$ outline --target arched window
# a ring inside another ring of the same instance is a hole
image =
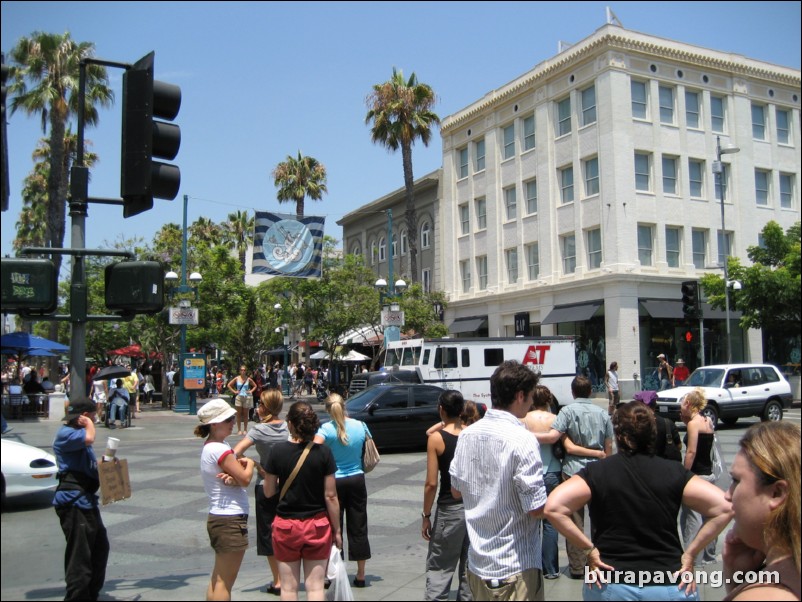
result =
[[[431,246],[431,229],[429,221],[425,221],[421,227],[421,234],[420,238],[421,242],[421,248],[426,249]]]
[[[378,257],[380,262],[386,261],[387,257],[386,254],[387,250],[386,239],[382,236],[379,240],[379,252]]]
[[[356,256],[360,256],[362,255],[362,251],[361,247],[358,243],[353,247],[352,251],[352,255]]]
[[[407,254],[409,249],[408,242],[408,234],[406,229],[401,231],[401,254],[402,256]]]
[[[378,255],[378,250],[376,240],[372,239],[370,243],[370,262],[372,266],[376,263]]]
[[[392,239],[392,255],[394,258],[398,257],[398,249],[397,238],[396,234],[393,234]]]

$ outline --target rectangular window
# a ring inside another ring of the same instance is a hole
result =
[[[570,96],[557,103],[558,111],[558,130],[557,137],[570,133],[571,129],[571,105]]]
[[[662,165],[663,193],[666,194],[674,195],[678,194],[677,177],[677,157],[662,156]]]
[[[633,118],[642,119],[647,119],[647,87],[645,82],[636,81],[632,80],[631,83],[631,100],[632,114]]]
[[[539,276],[539,254],[538,243],[534,243],[526,246],[527,267],[528,275],[528,279],[531,281],[537,280]]]
[[[635,167],[635,187],[637,191],[642,191],[647,192],[651,191],[650,182],[650,155],[643,153],[635,153],[634,159]]]
[[[518,281],[518,259],[517,248],[513,248],[505,250],[505,258],[506,262],[508,283],[513,284]]]
[[[777,140],[779,144],[790,144],[790,111],[776,109],[776,116]]]
[[[638,245],[638,255],[641,266],[649,266],[653,265],[653,242],[652,227],[650,226],[638,225],[637,229]]]
[[[692,248],[693,262],[696,269],[704,269],[706,263],[707,235],[706,231],[694,229],[692,232]]]
[[[600,229],[597,228],[587,231],[587,242],[588,264],[588,269],[599,269],[601,266],[602,256],[601,233]]]
[[[536,213],[538,209],[537,204],[537,180],[531,180],[524,183],[525,196],[526,202],[526,210],[527,214],[532,214]]]
[[[477,266],[477,270],[479,281],[479,290],[486,290],[488,283],[487,256],[482,256],[477,258],[476,262]]]
[[[719,230],[717,234],[718,242],[718,258],[719,266],[723,266],[726,257],[732,255],[732,232],[727,232],[723,234]]]
[[[693,159],[689,159],[688,163],[690,191],[690,196],[696,198],[703,198],[704,182],[704,161]]]
[[[585,196],[591,196],[599,194],[599,171],[598,158],[596,157],[587,160],[584,162],[585,180]]]
[[[468,148],[464,146],[464,148],[458,150],[459,160],[458,178],[466,178],[469,174],[469,165]]]
[[[503,159],[508,159],[514,157],[515,153],[515,133],[514,124],[511,124],[503,129]]]
[[[755,194],[756,204],[762,206],[767,206],[769,203],[769,184],[770,172],[765,170],[755,169]]]
[[[669,267],[676,268],[680,267],[681,243],[681,229],[674,227],[666,227],[666,260]]]
[[[429,293],[431,292],[431,268],[426,268],[421,271],[422,279],[422,283],[424,292]]]
[[[696,129],[700,128],[700,96],[698,92],[685,91],[685,97],[686,121],[686,127]]]
[[[793,204],[794,190],[794,175],[781,173],[779,177],[780,193],[780,198],[781,208],[792,208]]]
[[[475,143],[475,172],[479,172],[485,170],[485,142],[484,138],[483,138]]]
[[[461,234],[465,235],[470,232],[470,228],[469,207],[467,203],[459,206],[460,219],[461,229]]]
[[[732,199],[727,198],[729,175],[730,171],[728,168],[728,164],[722,162],[722,167],[723,171],[715,176],[715,194],[716,200],[721,200],[722,196],[722,184],[724,187],[725,197],[727,201],[732,202]]]
[[[517,218],[517,204],[516,187],[511,187],[504,189],[504,194],[506,214],[506,220],[513,220]]]
[[[710,101],[711,105],[711,127],[713,132],[720,133],[724,132],[726,113],[726,102],[725,97],[711,95]]]
[[[563,274],[573,274],[576,269],[576,250],[575,235],[561,236],[561,246],[563,261]]]
[[[674,89],[666,86],[659,86],[659,99],[660,121],[665,124],[674,124]]]
[[[486,201],[483,197],[475,201],[475,206],[476,224],[477,230],[484,230],[487,228],[486,207]]]
[[[753,138],[759,140],[766,140],[765,131],[765,107],[761,105],[753,104],[751,105],[752,125],[752,130]]]
[[[573,172],[573,167],[567,167],[560,170],[559,174],[560,176],[561,198],[562,203],[565,204],[574,201]]]
[[[523,121],[524,151],[526,151],[535,148],[535,118],[533,114],[532,116],[526,117]]]
[[[596,114],[596,107],[595,86],[591,86],[581,92],[582,125],[582,126],[586,126],[590,124],[595,123],[597,119]]]
[[[460,271],[462,283],[462,292],[465,293],[469,292],[471,288],[471,274],[470,261],[460,261]]]

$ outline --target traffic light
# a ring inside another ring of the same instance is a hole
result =
[[[163,309],[164,302],[163,295],[164,269],[160,263],[153,261],[125,261],[109,264],[105,269],[105,304],[108,309],[137,314],[150,314],[157,313]]]
[[[153,198],[172,200],[177,196],[180,185],[180,169],[176,166],[153,160],[157,158],[172,160],[177,155],[181,140],[179,125],[162,122],[155,118],[173,120],[179,112],[181,101],[181,89],[177,86],[154,80],[153,66],[155,53],[151,52],[133,65],[123,76],[123,105],[121,171],[121,193],[124,203],[124,217],[130,217],[151,209],[153,205]]]
[[[682,293],[682,306],[683,314],[688,318],[699,318],[701,313],[699,290],[697,281],[686,281],[682,283],[681,291]]]
[[[56,311],[58,302],[56,270],[52,261],[45,259],[11,258],[1,258],[0,262],[1,266],[0,273],[1,308],[2,313],[18,313],[34,315],[42,315],[51,314]]]

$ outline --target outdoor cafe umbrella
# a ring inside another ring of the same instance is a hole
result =
[[[100,380],[124,378],[130,376],[131,372],[129,367],[117,365],[113,365],[111,366],[107,366],[101,369],[93,376],[93,380]]]
[[[11,351],[15,353],[23,352],[30,355],[29,351],[34,350],[43,350],[53,352],[65,352],[69,351],[69,347],[54,341],[49,340],[39,336],[24,332],[14,332],[5,334],[0,337],[0,346],[4,351]]]
[[[56,357],[58,354],[49,351],[44,349],[30,349],[26,352],[21,352],[23,356],[31,357],[35,356],[42,357]],[[0,350],[0,354],[5,355],[14,356],[18,356],[18,351],[13,349],[7,349],[3,348],[5,349]]]
[[[109,351],[106,353],[109,355],[123,356],[133,358],[141,359],[145,359],[146,355],[142,352],[140,344],[133,344],[121,348]]]

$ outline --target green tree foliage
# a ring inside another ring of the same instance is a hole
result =
[[[394,69],[390,80],[373,86],[373,90],[366,99],[368,110],[365,120],[366,124],[372,123],[371,130],[372,141],[382,145],[392,152],[401,149],[406,197],[405,213],[410,254],[410,276],[413,282],[418,281],[417,256],[417,223],[414,190],[414,182],[412,162],[412,146],[418,138],[427,147],[432,135],[432,127],[440,123],[440,119],[432,110],[436,102],[436,96],[431,87],[418,81],[414,72],[406,81],[402,71]]]
[[[433,304],[438,303],[445,309],[447,305],[446,295],[442,292],[436,292],[426,293],[420,283],[415,283],[403,294],[400,304],[405,316],[405,324],[404,329],[406,333],[429,338],[445,337],[448,333],[447,328],[435,313]]]
[[[800,301],[802,290],[800,273],[802,229],[799,221],[784,233],[780,225],[771,220],[762,230],[763,246],[750,246],[747,251],[749,258],[752,262],[752,266],[743,266],[738,258],[729,256],[728,269],[730,280],[736,280],[742,283],[741,291],[730,289],[731,307],[743,313],[739,324],[744,328],[761,328],[765,329],[792,328],[797,334],[802,326],[800,318]],[[710,304],[719,309],[724,308],[724,279],[716,274],[706,274],[700,281]]]
[[[302,155],[299,149],[297,157],[287,156],[286,160],[278,164],[272,173],[275,185],[278,190],[276,199],[280,202],[294,202],[296,206],[296,214],[299,219],[304,217],[304,202],[306,197],[315,200],[321,200],[324,193],[327,193],[327,175],[325,166],[312,157]]]

